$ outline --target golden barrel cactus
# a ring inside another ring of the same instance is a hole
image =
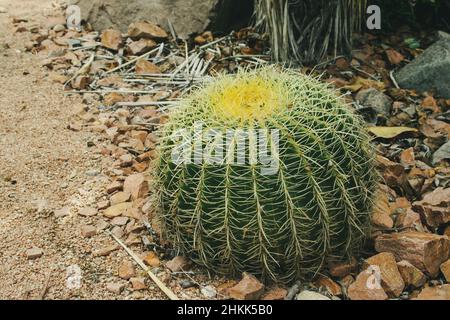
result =
[[[164,235],[181,253],[218,274],[237,275],[244,271],[250,272],[266,280],[281,282],[310,278],[319,272],[327,259],[343,259],[352,255],[360,248],[367,231],[377,178],[374,166],[374,151],[361,121],[338,94],[317,79],[291,71],[272,68],[263,68],[251,71],[242,71],[235,75],[220,76],[202,85],[184,98],[178,107],[171,112],[169,121],[162,127],[155,181]]]

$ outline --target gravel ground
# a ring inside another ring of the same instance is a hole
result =
[[[97,216],[88,218],[76,214],[79,208],[94,206],[104,195],[105,186],[109,181],[107,176],[101,173],[111,160],[101,156],[96,147],[87,147],[95,144],[99,138],[95,133],[68,131],[67,126],[75,104],[81,102],[74,98],[63,97],[62,86],[50,82],[40,65],[45,57],[24,52],[24,44],[31,34],[15,32],[11,17],[27,18],[29,23],[45,24],[51,22],[52,1],[30,0],[0,0],[0,7],[6,8],[6,13],[0,13],[0,149],[0,272],[0,299],[87,299],[142,298],[151,299],[164,298],[150,283],[148,290],[130,292],[128,282],[117,277],[117,268],[123,260],[128,260],[126,253],[119,249],[106,257],[94,257],[92,251],[115,244],[104,232],[90,238],[83,238],[80,234],[81,226],[91,223],[97,225],[103,219]],[[81,288],[71,286],[67,272],[72,265],[81,269]],[[119,294],[109,292],[106,285],[110,283],[122,283],[126,288]],[[30,261],[25,252],[33,248],[41,249],[44,254],[40,257]],[[57,218],[53,212],[64,207],[70,209],[70,215]]]

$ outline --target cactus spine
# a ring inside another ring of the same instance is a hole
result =
[[[269,280],[283,282],[310,278],[320,271],[327,259],[341,259],[351,256],[361,245],[367,231],[377,177],[374,167],[374,152],[360,120],[334,91],[316,79],[287,70],[278,71],[274,68],[263,68],[253,71],[242,71],[234,76],[221,76],[191,93],[172,114],[162,130],[155,181],[164,233],[182,253],[187,255],[195,262],[219,274],[234,275],[247,271]],[[213,139],[205,133],[208,129],[225,134],[230,129],[251,132],[276,132],[279,138],[265,133],[268,151],[278,164],[277,171],[264,174],[265,164],[256,161],[252,146],[257,145],[252,134],[248,134],[240,149],[235,131],[225,139]],[[214,161],[195,161],[199,156],[210,155],[223,151]],[[173,153],[182,140],[188,147]],[[183,154],[185,161],[174,160],[174,153]],[[246,156],[244,162],[237,161],[238,151]],[[202,134],[195,128],[200,121],[203,126]],[[196,145],[201,147],[202,154],[196,151]]]

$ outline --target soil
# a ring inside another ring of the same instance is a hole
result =
[[[124,251],[119,250],[106,257],[94,257],[92,252],[103,247],[113,245],[114,241],[107,235],[101,232],[92,238],[83,238],[80,234],[81,227],[88,224],[97,224],[102,220],[98,216],[89,218],[78,215],[78,210],[84,207],[95,207],[97,202],[103,199],[105,187],[109,180],[102,172],[109,160],[100,155],[97,148],[91,146],[96,144],[98,137],[85,130],[78,132],[68,130],[67,125],[79,98],[65,96],[62,86],[51,82],[40,66],[46,55],[25,53],[24,46],[31,33],[16,32],[11,18],[18,17],[43,26],[58,17],[51,17],[53,1],[45,0],[0,0],[0,7],[6,8],[6,13],[0,13],[0,135],[0,267],[0,299],[108,299],[120,298],[147,299],[164,298],[157,288],[150,286],[148,290],[131,292],[127,287],[128,282],[117,277],[117,268],[123,260],[130,260]],[[81,269],[81,288],[71,285],[70,266]],[[106,287],[108,283],[123,283],[126,288],[121,294],[110,293]],[[27,259],[26,250],[38,248],[44,252],[41,257],[34,260]],[[69,208],[70,214],[64,217],[56,217],[54,212],[62,208]]]

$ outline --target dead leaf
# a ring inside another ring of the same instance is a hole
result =
[[[418,132],[418,130],[413,128],[405,127],[369,127],[367,130],[378,138],[382,138],[389,139],[394,138],[404,133],[409,132]]]
[[[385,86],[384,82],[367,79],[360,77],[356,77],[354,81],[350,84],[343,87],[342,88],[349,90],[353,92],[356,92],[362,89],[365,89],[374,88],[380,91],[384,91],[385,87]]]
[[[401,63],[405,59],[404,56],[397,51],[391,48],[390,48],[386,50],[386,54],[391,64],[396,65]]]

